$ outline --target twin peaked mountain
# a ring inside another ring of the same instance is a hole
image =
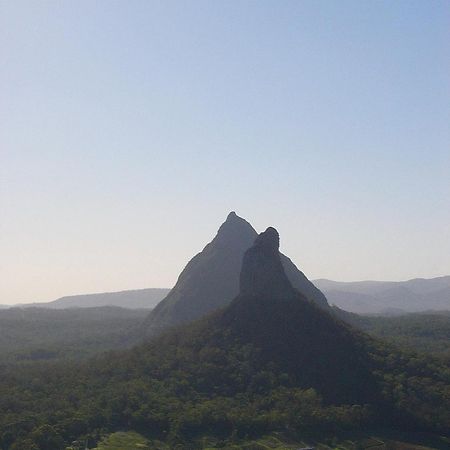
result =
[[[259,239],[256,231],[247,221],[231,212],[224,223],[220,227],[216,236],[201,252],[191,259],[180,275],[175,286],[150,314],[145,322],[145,332],[149,337],[158,334],[166,328],[195,320],[217,309],[227,305],[239,294],[239,284],[243,257],[247,250]],[[308,300],[325,309],[330,308],[323,293],[312,284],[287,256],[280,254],[280,259],[285,276],[292,286]],[[268,271],[266,289],[272,289],[270,281],[272,277]],[[269,228],[267,233],[277,233],[274,229]]]

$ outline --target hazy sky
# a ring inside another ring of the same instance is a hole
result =
[[[202,249],[231,209],[248,219],[259,232],[271,224],[280,230],[282,249],[311,278],[323,277],[340,280],[378,279],[393,280],[450,274],[450,9],[449,1],[177,1],[0,1],[0,303],[54,299],[61,295],[149,287],[170,287],[189,258]]]

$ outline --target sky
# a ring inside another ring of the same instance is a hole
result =
[[[324,1],[135,1],[45,1],[1,0],[0,9],[0,304],[50,300],[71,294],[172,286],[188,260],[205,246],[232,209],[252,223],[259,232],[272,225],[281,233],[281,248],[309,278],[398,280],[450,275],[450,6],[448,1]]]

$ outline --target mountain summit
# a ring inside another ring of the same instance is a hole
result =
[[[149,315],[144,325],[146,335],[154,335],[171,326],[192,321],[214,310],[227,305],[239,292],[240,275],[244,254],[254,243],[258,235],[252,225],[234,212],[230,212],[214,238],[204,249],[190,260],[180,275],[175,286]],[[320,290],[315,287],[287,256],[280,254],[280,260],[287,277],[294,288],[298,290],[309,300],[324,308],[328,308],[327,300]],[[277,231],[268,229],[266,233],[270,234]]]

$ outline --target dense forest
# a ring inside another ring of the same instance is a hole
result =
[[[342,391],[342,386],[333,385],[336,374],[331,373],[313,388],[305,385],[290,372],[286,361],[268,362],[263,353],[264,342],[251,343],[240,334],[219,325],[224,316],[216,314],[192,325],[167,333],[157,340],[142,344],[131,351],[117,351],[88,359],[84,362],[74,361],[36,361],[17,368],[16,364],[2,364],[0,387],[0,415],[1,443],[3,449],[61,449],[75,441],[89,441],[92,446],[104,435],[115,430],[128,429],[139,431],[153,439],[161,439],[172,448],[180,444],[182,449],[200,435],[211,434],[227,442],[279,430],[343,432],[396,423],[398,427],[443,434],[449,431],[450,370],[445,364],[429,356],[406,352],[358,334],[362,346],[369,356],[364,362],[368,377],[355,376],[351,381],[353,390],[362,392],[361,400],[349,398],[334,402],[332,391],[323,387],[328,383]],[[376,393],[375,397],[363,399],[369,381],[371,391]],[[362,350],[346,348],[352,352]]]
[[[145,442],[145,448],[205,448],[205,441],[212,448],[239,448],[244,441],[252,448],[265,448],[255,443],[265,439],[281,442],[303,442],[302,436],[319,436],[329,444],[368,430],[402,430],[408,434],[420,432],[442,437],[450,432],[450,371],[448,358],[450,350],[450,314],[413,314],[397,317],[377,317],[359,316],[336,309],[325,311],[292,287],[283,270],[276,246],[267,250],[264,243],[246,252],[241,279],[241,294],[228,306],[200,320],[168,331],[146,342],[142,327],[147,312],[110,307],[51,310],[37,308],[0,310],[0,445],[3,450],[46,450],[108,448],[108,442]],[[436,437],[432,448],[445,448],[446,442]],[[271,229],[268,237],[277,241],[276,231]]]
[[[357,320],[354,325],[372,335],[392,343],[400,347],[415,351],[433,355],[450,361],[450,313],[444,311],[440,313],[433,312],[427,313],[416,313],[393,317],[371,316],[358,316]]]

